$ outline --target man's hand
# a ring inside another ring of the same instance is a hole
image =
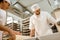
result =
[[[10,33],[4,31],[4,33],[2,34],[7,35],[9,34],[10,36],[9,40],[15,40],[15,36],[17,35],[21,35],[21,33],[17,31],[12,30]]]
[[[33,37],[35,34],[35,29],[31,29],[33,30],[30,30],[30,37]]]
[[[14,31],[12,30],[10,33],[10,37],[11,35],[10,40],[15,40],[16,39],[16,35],[20,35],[20,32]]]

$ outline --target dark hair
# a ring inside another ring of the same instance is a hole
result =
[[[0,0],[0,3],[4,1],[2,0]]]

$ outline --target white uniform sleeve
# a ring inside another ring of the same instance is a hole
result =
[[[3,25],[5,25],[6,19],[6,12],[5,11],[0,9],[0,23]]]
[[[31,18],[30,17],[29,29],[34,29],[33,19]]]
[[[52,24],[56,23],[56,20],[50,15],[52,14],[47,13],[47,18],[49,23],[54,23]]]

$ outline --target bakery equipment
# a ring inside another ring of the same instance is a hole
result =
[[[16,40],[36,40],[36,38],[35,37],[31,37],[27,36],[16,35]]]
[[[53,33],[55,34],[45,36],[39,37],[39,40],[60,40],[60,33]]]

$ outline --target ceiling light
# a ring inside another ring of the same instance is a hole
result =
[[[30,14],[29,11],[25,11],[26,14]]]

